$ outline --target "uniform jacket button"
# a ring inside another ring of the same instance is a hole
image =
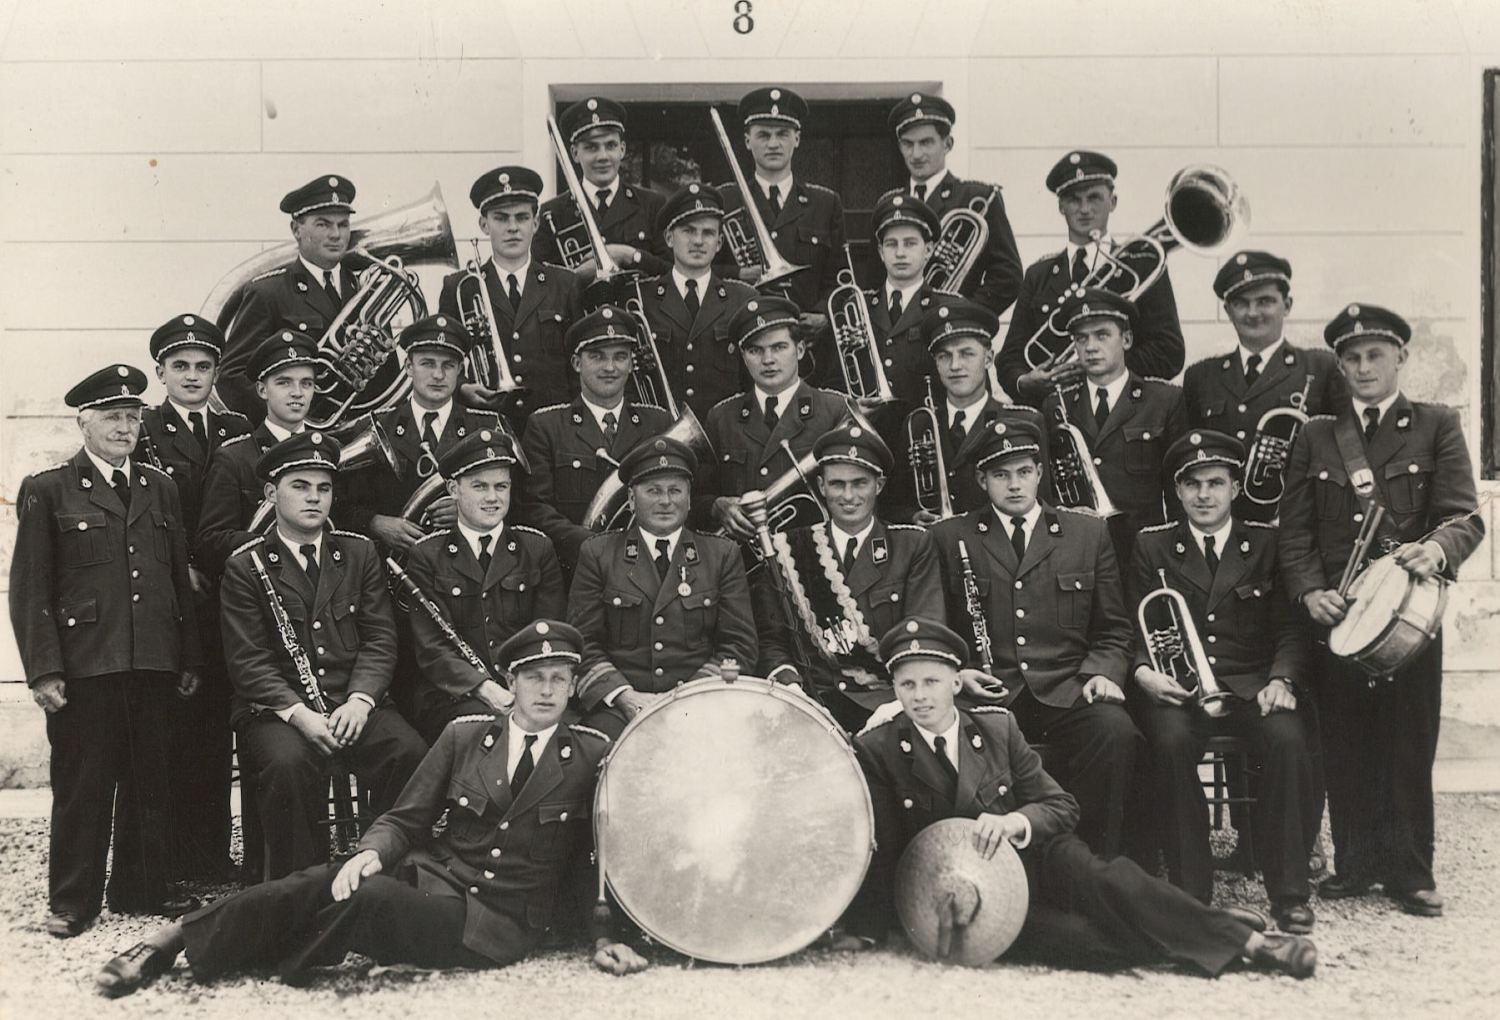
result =
[[[312,625],[312,630],[317,630],[321,629],[322,625],[320,621],[315,620]]]
[[[458,800],[458,804],[463,807],[467,807],[469,803],[468,797],[464,796],[460,796]]]
[[[501,854],[501,850],[498,848],[492,848],[490,854],[492,858],[499,858]]]
[[[509,826],[509,821],[504,821],[500,823],[499,827],[501,831],[507,831]]]

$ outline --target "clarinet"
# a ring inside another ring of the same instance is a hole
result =
[[[391,557],[386,557],[386,564],[393,577],[409,596],[421,605],[433,622],[464,659],[486,680],[494,680],[486,664],[449,622],[438,605],[432,601],[402,567]]]
[[[301,645],[285,608],[257,552],[251,551],[250,556],[252,566],[261,583],[281,640],[296,669],[300,683],[313,708],[326,718],[331,710],[314,673],[310,660]]]
[[[166,474],[165,466],[160,458],[153,439],[143,421],[139,431],[139,445],[144,448],[144,452],[151,466]]]
[[[980,596],[965,541],[960,540],[957,545],[962,567],[963,584],[967,611],[971,619],[975,645],[984,672],[992,673],[993,665],[991,642]]]

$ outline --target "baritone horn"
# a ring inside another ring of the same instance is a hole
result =
[[[908,415],[905,424],[905,434],[916,502],[919,509],[934,515],[939,519],[946,519],[953,516],[940,428],[929,376],[924,404]]]
[[[430,531],[432,526],[429,515],[434,504],[446,494],[446,479],[437,469],[437,457],[435,451],[427,449],[427,444],[423,442],[423,452],[418,462],[418,472],[421,481],[403,506],[399,516]],[[524,472],[530,472],[529,463],[517,437],[504,416],[499,416],[493,429],[501,434],[509,445],[516,458],[516,468]],[[430,466],[425,474],[421,474],[425,464]]]
[[[1284,491],[1284,474],[1292,444],[1309,417],[1305,410],[1313,374],[1307,373],[1301,393],[1292,395],[1289,407],[1275,407],[1265,412],[1258,421],[1255,435],[1246,458],[1243,491],[1248,501],[1263,506],[1278,506]]]
[[[1185,599],[1180,593],[1168,585],[1164,570],[1158,569],[1161,586],[1144,596],[1138,606],[1138,622],[1152,668],[1171,677],[1177,684],[1190,693],[1196,691],[1199,707],[1208,717],[1219,718],[1229,712],[1231,695],[1218,684]]]
[[[630,508],[628,487],[616,470],[606,477],[587,508],[582,522],[584,526],[597,533],[626,527],[633,516]],[[711,440],[690,406],[683,406],[679,415],[670,428],[659,436],[676,440],[688,446],[700,462],[715,456]],[[619,462],[602,447],[594,452],[599,459],[618,467]]]
[[[844,244],[847,267],[838,271],[837,285],[828,298],[827,309],[847,393],[863,408],[873,408],[893,401],[895,397],[885,372],[866,297],[856,283],[850,247]]]
[[[717,109],[710,107],[709,111],[718,139],[731,171],[742,201],[742,208],[725,217],[723,225],[724,235],[738,264],[744,268],[761,267],[763,272],[755,287],[763,291],[808,268],[792,264],[781,256],[759,212],[752,192],[741,169]]]
[[[463,324],[471,339],[471,348],[465,359],[465,366],[471,379],[482,387],[504,393],[512,393],[520,389],[509,367],[510,359],[496,323],[478,240],[473,239],[474,258],[466,264],[456,288],[456,297]]]
[[[341,474],[383,464],[393,472],[398,470],[399,460],[386,431],[373,413],[367,413],[325,433],[340,443],[339,470]],[[265,529],[274,515],[274,504],[266,498],[256,509],[247,528],[251,532],[259,533]]]
[[[940,220],[940,230],[924,273],[925,280],[933,290],[946,294],[957,295],[988,244],[990,231],[986,217],[989,209],[998,195],[999,188],[992,186],[987,195],[971,199],[967,204],[948,211]]]

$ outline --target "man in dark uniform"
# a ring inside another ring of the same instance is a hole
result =
[[[505,427],[496,412],[462,405],[454,398],[471,340],[459,320],[441,312],[413,322],[402,331],[397,341],[406,354],[405,369],[412,382],[410,398],[376,416],[395,453],[396,466],[384,462],[352,474],[337,519],[340,526],[374,538],[386,552],[405,552],[425,534],[420,523],[402,516],[403,509],[420,486],[440,484],[432,480],[442,458],[466,438],[481,430],[499,431]],[[454,524],[455,513],[452,496],[443,495],[432,502],[426,514],[438,528],[448,528]]]
[[[1336,589],[1373,497],[1388,510],[1370,554],[1389,553],[1414,578],[1440,575],[1451,581],[1484,536],[1470,460],[1457,412],[1444,406],[1410,401],[1400,390],[1400,371],[1406,360],[1411,328],[1398,314],[1377,306],[1351,304],[1326,326],[1324,337],[1337,356],[1353,397],[1337,414],[1312,418],[1293,444],[1281,507],[1280,562],[1285,588],[1321,629],[1342,621],[1351,605]],[[1358,896],[1378,882],[1407,913],[1438,917],[1444,908],[1433,877],[1432,767],[1438,738],[1442,680],[1442,638],[1440,634],[1391,679],[1373,678],[1352,662],[1324,653],[1317,671],[1326,678],[1318,692],[1331,828],[1338,872],[1318,887],[1322,898]]]
[[[922,321],[933,305],[935,294],[924,282],[923,271],[928,262],[939,228],[937,216],[925,203],[896,191],[879,200],[872,216],[876,246],[887,276],[879,288],[868,291],[868,312],[883,372],[904,413],[922,404],[931,391],[935,365],[922,336]]]
[[[653,277],[667,271],[669,259],[657,226],[664,197],[648,188],[627,184],[620,176],[627,149],[624,107],[610,99],[595,96],[575,102],[563,112],[558,126],[573,161],[581,170],[580,181],[595,222],[611,256],[619,267]],[[572,194],[559,194],[540,207],[540,225],[532,242],[532,255],[537,261],[573,268],[585,285],[593,281],[599,269],[591,249],[572,256],[566,249],[590,244]]]
[[[764,489],[811,452],[816,439],[850,414],[848,400],[841,394],[816,388],[798,377],[798,365],[806,346],[793,336],[798,320],[797,305],[785,298],[772,296],[752,298],[731,320],[729,331],[751,379],[752,388],[722,401],[711,410],[705,427],[717,459],[702,465],[703,473],[695,485],[694,518],[712,527],[726,527],[734,538],[749,540],[755,531],[739,505],[740,495],[751,489]]]
[[[1087,447],[1077,452],[1090,459],[1104,488],[1089,505],[1067,485],[1058,494],[1059,504],[1100,509],[1099,500],[1106,499],[1121,513],[1108,522],[1122,573],[1127,577],[1136,536],[1140,530],[1179,516],[1179,504],[1162,469],[1166,449],[1187,430],[1181,389],[1162,380],[1143,377],[1126,366],[1141,324],[1136,304],[1104,289],[1089,288],[1065,298],[1059,320],[1071,337],[1085,375],[1075,385],[1056,388],[1043,403],[1043,414],[1053,430],[1065,421],[1079,428]]]
[[[1065,361],[1050,370],[1030,367],[1027,348],[1030,339],[1046,326],[1067,290],[1087,282],[1094,271],[1109,264],[1105,254],[1123,257],[1109,231],[1109,221],[1118,201],[1115,189],[1116,163],[1101,153],[1079,150],[1070,153],[1052,167],[1045,184],[1058,198],[1058,208],[1068,228],[1065,248],[1028,266],[997,363],[997,378],[1004,389],[1020,401],[1037,407],[1058,384],[1073,384],[1083,373],[1077,361]],[[1144,377],[1171,379],[1183,369],[1184,343],[1169,273],[1164,266],[1161,275],[1145,293],[1135,297],[1141,322],[1127,362],[1131,370]],[[1046,331],[1042,338],[1053,355],[1069,346],[1068,335]],[[1127,266],[1149,272],[1149,258],[1124,258]]]
[[[311,430],[277,444],[256,462],[266,495],[275,505],[275,525],[234,552],[226,566],[221,588],[223,641],[234,694],[232,717],[245,770],[253,775],[265,844],[266,877],[278,878],[328,859],[328,834],[320,824],[327,814],[328,769],[334,760],[357,775],[377,814],[389,809],[426,750],[420,738],[385,701],[396,659],[396,631],[385,572],[374,543],[361,535],[326,528],[340,453],[337,440]]]
[[[878,848],[860,894],[846,918],[849,930],[834,943],[838,949],[862,949],[883,938],[895,922],[894,891],[897,862],[911,839],[933,822],[948,818],[974,818],[974,849],[988,859],[1006,842],[1016,848],[1028,879],[1029,909],[1014,950],[1040,962],[1093,969],[1117,969],[1168,962],[1211,978],[1239,964],[1305,979],[1316,971],[1316,946],[1302,935],[1263,935],[1264,919],[1246,910],[1213,909],[1148,874],[1128,858],[1100,859],[1073,832],[1079,805],[1048,774],[1011,714],[1001,707],[960,710],[953,701],[962,685],[958,668],[967,652],[963,638],[934,620],[908,619],[882,637],[878,650],[891,672],[904,713],[858,737],[855,746],[870,787]],[[984,904],[968,880],[938,875],[928,878],[935,888],[954,893],[947,919],[956,940]]]
[[[1202,359],[1187,367],[1182,382],[1189,426],[1218,430],[1236,437],[1253,451],[1261,417],[1274,408],[1293,408],[1309,416],[1337,412],[1345,406],[1350,396],[1336,357],[1329,351],[1297,347],[1285,338],[1284,323],[1294,304],[1289,288],[1293,269],[1285,259],[1263,251],[1241,251],[1227,260],[1215,277],[1214,288],[1238,337],[1236,350]],[[1233,510],[1239,520],[1274,521],[1283,484],[1284,458],[1264,460],[1268,473],[1264,482],[1247,480]]]
[[[196,982],[273,968],[287,984],[306,984],[311,967],[337,965],[352,951],[386,964],[406,963],[429,968],[488,968],[517,962],[545,943],[547,928],[567,921],[558,903],[561,886],[578,889],[583,903],[593,903],[595,883],[588,859],[593,788],[609,742],[601,733],[583,726],[562,724],[583,642],[574,628],[554,620],[537,620],[496,650],[517,695],[508,713],[464,716],[445,728],[394,808],[376,821],[349,860],[339,865],[319,865],[215,902],[108,961],[95,979],[99,993],[114,998],[140,990],[169,970],[184,950]],[[647,963],[600,918],[589,923],[594,964],[611,974],[643,970]],[[446,811],[448,822],[439,835],[433,826]]]
[[[464,714],[509,709],[514,697],[496,678],[506,675],[494,652],[534,619],[562,616],[566,601],[561,572],[551,542],[538,530],[506,521],[515,489],[518,458],[509,435],[481,428],[458,442],[441,457],[438,467],[457,510],[456,523],[417,542],[405,566],[411,579],[436,606],[446,622],[481,661],[472,663],[421,605],[408,607],[419,677],[415,699],[415,727],[431,745],[448,722]]]
[[[1186,519],[1144,530],[1137,546],[1127,604],[1138,607],[1149,592],[1167,586],[1182,595],[1203,648],[1221,698],[1154,666],[1147,634],[1139,631],[1129,709],[1146,738],[1150,793],[1156,841],[1164,848],[1172,882],[1207,904],[1213,897],[1213,865],[1209,843],[1209,816],[1198,768],[1210,735],[1229,734],[1248,740],[1258,778],[1253,821],[1257,852],[1274,918],[1283,932],[1307,933],[1313,926],[1306,848],[1313,835],[1305,830],[1313,797],[1320,796],[1309,748],[1311,719],[1297,692],[1312,680],[1310,634],[1279,581],[1276,559],[1276,532],[1270,525],[1233,518],[1230,507],[1240,487],[1245,448],[1237,439],[1217,432],[1194,429],[1172,444],[1165,463]],[[1157,603],[1151,619],[1160,620],[1172,604]]]
[[[539,529],[551,540],[562,563],[571,570],[585,541],[595,534],[583,518],[603,483],[614,477],[621,458],[647,438],[663,433],[673,424],[667,412],[656,405],[632,403],[625,396],[625,386],[632,369],[637,326],[635,318],[617,306],[604,306],[576,321],[567,333],[572,367],[579,377],[580,393],[572,402],[538,409],[526,430],[522,447],[529,472],[521,518]]]
[[[643,709],[658,695],[686,681],[718,675],[725,661],[734,660],[741,669],[757,661],[757,632],[740,548],[730,541],[696,533],[686,527],[691,501],[691,485],[698,468],[693,450],[673,438],[657,437],[641,444],[624,457],[618,472],[630,487],[635,522],[627,529],[596,536],[583,544],[570,594],[569,618],[584,636],[585,646],[579,703],[599,728],[618,733],[629,718]]]
[[[479,212],[479,227],[490,241],[491,257],[481,267],[490,304],[487,312],[510,358],[510,371],[520,391],[501,394],[497,389],[477,387],[472,398],[504,412],[519,435],[531,410],[570,397],[563,340],[567,327],[581,315],[579,284],[570,270],[534,257],[533,248],[542,178],[533,170],[520,166],[503,166],[483,174],[471,187],[470,200]],[[467,274],[463,270],[444,277],[438,310],[457,321],[469,322],[471,309],[460,307],[459,286]],[[487,358],[493,359],[487,328],[480,337]],[[464,285],[466,303],[473,290]]]
[[[195,697],[177,701],[173,728],[178,736],[169,743],[173,846],[180,873],[187,877],[216,877],[229,866],[231,821],[230,798],[231,737],[228,724],[230,689],[224,670],[216,579],[190,563],[188,573],[196,596],[196,616],[203,661],[201,686]],[[141,439],[134,457],[170,474],[177,484],[185,536],[197,534],[207,463],[220,444],[250,432],[248,419],[234,411],[218,412],[209,407],[225,337],[213,323],[188,313],[174,317],[154,332],[149,345],[158,378],[166,388],[168,398],[158,407],[143,410]]]
[[[650,325],[674,397],[703,420],[716,402],[742,389],[742,365],[727,331],[731,318],[756,292],[736,278],[722,279],[714,269],[714,260],[722,245],[721,226],[724,215],[722,198],[712,186],[692,183],[674,193],[664,204],[657,229],[673,257],[669,271],[654,280],[641,283],[643,310]]]
[[[891,194],[904,194],[928,205],[938,220],[955,208],[979,212],[988,227],[988,237],[970,269],[961,280],[951,281],[946,289],[972,299],[1000,316],[1013,304],[1021,287],[1022,265],[999,186],[979,181],[960,180],[945,165],[954,143],[951,131],[957,115],[952,105],[940,97],[915,92],[895,105],[888,118],[910,176],[907,185]]]
[[[971,658],[996,678],[1013,693],[1008,705],[1031,740],[1055,747],[1061,780],[1080,803],[1079,833],[1100,856],[1113,857],[1121,851],[1126,806],[1134,764],[1144,741],[1125,710],[1123,687],[1130,662],[1132,630],[1118,567],[1105,522],[1089,512],[1042,505],[1037,498],[1042,472],[1039,431],[1030,422],[997,420],[974,457],[974,471],[988,498],[985,506],[934,525],[930,531],[940,550],[949,621],[967,621],[979,647],[978,626],[985,628],[988,650]],[[969,570],[984,619],[973,620],[968,607]]]
[[[75,937],[96,919],[107,891],[112,911],[175,914],[197,905],[168,886],[167,741],[173,694],[190,699],[199,688],[200,653],[178,489],[166,472],[129,460],[137,442],[145,374],[126,365],[113,365],[92,374],[69,391],[65,402],[76,410],[84,445],[71,459],[24,479],[16,501],[18,528],[10,569],[10,614],[21,662],[34,700],[46,713],[52,799],[46,931],[57,938]],[[105,884],[113,828],[114,858]]]
[[[876,637],[908,613],[941,619],[944,613],[941,577],[932,538],[919,526],[887,524],[876,517],[876,501],[893,466],[891,452],[876,432],[853,423],[826,432],[813,446],[818,466],[817,487],[830,515],[829,523],[798,528],[776,536],[777,562],[758,571],[755,582],[761,640],[760,673],[778,681],[803,685],[851,732],[859,731],[875,707],[892,700],[888,675],[875,652]]]
[[[202,507],[192,551],[194,565],[214,579],[218,579],[231,552],[257,535],[249,528],[264,499],[264,486],[256,471],[256,463],[265,452],[292,435],[303,432],[315,383],[316,341],[306,334],[285,330],[262,341],[246,368],[265,407],[263,419],[251,433],[225,441],[212,453],[204,481]]]
[[[320,339],[346,303],[358,290],[358,266],[345,261],[353,242],[350,224],[355,187],[345,176],[323,175],[292,191],[281,199],[280,211],[290,216],[290,229],[298,250],[297,259],[252,279],[245,287],[242,302],[227,328],[227,341],[217,383],[219,395],[227,405],[258,424],[266,413],[261,399],[257,399],[256,378],[249,368],[256,347],[272,334],[287,328]]]

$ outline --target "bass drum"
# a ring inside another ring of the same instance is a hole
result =
[[[831,717],[799,693],[763,679],[742,676],[733,682],[710,678],[683,684],[631,720],[605,761],[595,798],[595,830],[601,868],[620,907],[648,936],[686,956],[719,964],[752,964],[777,959],[807,947],[836,923],[859,890],[875,844],[871,798],[851,746]]]
[[[1374,676],[1391,676],[1417,656],[1439,632],[1446,605],[1448,582],[1438,575],[1419,580],[1388,556],[1371,564],[1353,581],[1348,593],[1353,604],[1344,620],[1331,630],[1328,641],[1330,650],[1339,657],[1351,660]]]

